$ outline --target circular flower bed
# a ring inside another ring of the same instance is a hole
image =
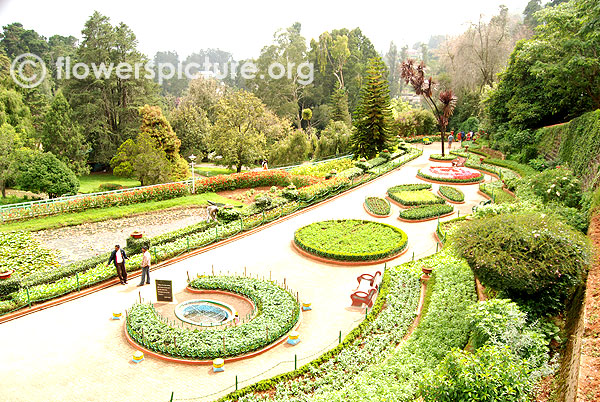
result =
[[[477,183],[483,180],[483,174],[477,170],[465,167],[439,166],[434,166],[419,170],[417,176],[428,180],[438,182],[465,183]]]
[[[301,249],[311,254],[328,259],[343,261],[369,261],[383,259],[398,254],[407,247],[407,235],[401,230],[390,225],[364,220],[332,220],[330,221],[317,222],[303,227],[295,232],[294,239],[295,245]]]
[[[292,329],[299,319],[299,305],[293,295],[269,281],[255,279],[244,277],[211,276],[197,278],[189,283],[190,287],[196,289],[221,290],[239,294],[249,298],[259,310],[252,321],[231,327],[223,326],[215,328],[205,328],[201,331],[175,326],[165,320],[157,313],[152,304],[135,304],[127,313],[127,332],[134,341],[148,349],[164,355],[191,360],[206,360],[236,356],[259,350],[281,338]]]
[[[366,197],[364,203],[365,207],[369,213],[377,217],[386,217],[390,215],[391,211],[391,207],[389,201],[378,197]]]

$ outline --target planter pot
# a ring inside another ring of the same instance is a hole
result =
[[[135,232],[133,234],[132,232],[130,236],[135,239],[141,239],[143,237],[143,233]]]
[[[432,268],[431,267],[427,267],[423,266],[421,269],[424,274],[429,275],[431,274],[432,270]]]
[[[0,280],[2,279],[6,279],[10,278],[10,277],[14,272],[14,270],[9,270],[11,271],[0,272]]]

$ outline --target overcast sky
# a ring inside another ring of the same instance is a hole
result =
[[[140,50],[152,58],[157,51],[175,50],[182,60],[191,53],[204,48],[218,48],[231,52],[237,60],[258,56],[261,48],[271,42],[275,31],[299,21],[302,25],[302,33],[309,43],[311,38],[317,38],[322,32],[338,28],[360,28],[365,35],[370,38],[379,52],[386,52],[392,40],[400,46],[404,44],[411,45],[418,41],[427,42],[431,35],[444,34],[454,35],[464,31],[470,21],[477,21],[480,15],[491,16],[497,13],[499,5],[505,4],[512,13],[521,14],[529,0],[388,0],[347,0],[343,1],[307,0],[290,2],[270,0],[238,1],[200,1],[104,0],[100,1],[72,0],[33,1],[25,0],[0,0],[0,26],[19,21],[28,29],[33,29],[47,37],[57,34],[80,37],[84,23],[95,10],[110,17],[112,24],[123,22],[133,30],[137,37]]]

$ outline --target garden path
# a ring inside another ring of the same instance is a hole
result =
[[[305,313],[299,330],[302,341],[296,346],[282,345],[252,359],[226,364],[225,372],[214,374],[209,366],[193,366],[170,363],[150,357],[138,364],[131,363],[131,356],[136,350],[125,341],[123,322],[109,319],[113,311],[122,311],[130,307],[138,297],[138,290],[145,300],[155,301],[155,286],[136,288],[134,279],[126,286],[117,285],[81,298],[0,325],[0,337],[4,346],[0,351],[0,401],[26,401],[168,401],[173,390],[176,399],[191,398],[198,401],[213,400],[235,389],[236,375],[241,387],[294,369],[294,354],[301,366],[337,344],[339,332],[344,336],[364,318],[364,309],[350,309],[350,291],[356,287],[356,277],[363,272],[373,272],[383,266],[345,267],[319,263],[302,257],[290,247],[294,231],[300,227],[316,221],[340,218],[373,219],[361,207],[365,197],[372,195],[384,196],[387,188],[398,184],[419,182],[415,175],[418,169],[430,165],[428,154],[439,152],[439,143],[424,148],[424,155],[393,172],[367,184],[250,235],[152,272],[152,278],[173,280],[174,294],[186,286],[186,275],[209,274],[213,265],[216,271],[243,272],[245,266],[249,273],[285,281],[292,289],[299,292],[301,301],[312,301],[313,310]],[[379,220],[398,226],[409,235],[409,251],[387,264],[394,265],[416,258],[434,253],[437,247],[433,237],[437,222],[404,223],[397,220],[398,207],[392,206],[394,216]],[[477,194],[477,185],[459,186],[465,193],[467,202],[457,208],[462,215],[470,212],[472,206],[484,198]],[[215,394],[207,398],[198,398],[209,394]]]

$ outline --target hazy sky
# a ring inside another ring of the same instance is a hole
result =
[[[0,26],[19,21],[28,29],[33,29],[47,37],[55,34],[81,36],[81,31],[86,20],[96,10],[110,18],[112,23],[124,22],[134,31],[139,42],[139,49],[151,57],[159,50],[175,50],[183,60],[189,54],[203,48],[218,48],[231,52],[237,60],[258,56],[261,48],[271,42],[275,31],[298,21],[302,24],[302,34],[308,41],[331,29],[360,27],[364,34],[371,39],[378,51],[387,51],[391,39],[399,45],[427,41],[432,34],[457,34],[465,30],[469,21],[477,21],[480,15],[491,16],[496,13],[500,4],[506,5],[512,13],[521,14],[529,0],[423,0],[413,1],[347,0],[343,1],[307,0],[291,2],[267,0],[243,1],[236,0],[222,1],[173,1],[105,0],[96,2],[81,0],[30,1],[26,0],[0,0]]]

